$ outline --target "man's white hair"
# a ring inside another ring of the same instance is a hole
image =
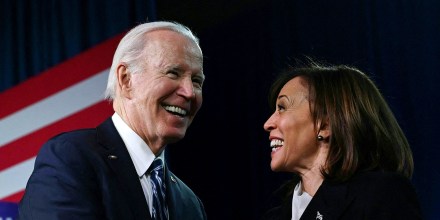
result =
[[[147,41],[143,34],[156,30],[171,30],[181,34],[187,37],[193,41],[199,46],[199,40],[192,32],[189,28],[179,23],[175,22],[161,21],[156,22],[150,22],[141,24],[135,27],[128,32],[122,39],[119,43],[114,55],[111,68],[110,69],[107,85],[105,92],[105,99],[110,101],[114,100],[116,93],[116,70],[118,66],[121,62],[125,63],[130,71],[130,73],[135,74],[141,72],[143,67],[140,63],[140,59],[142,59],[144,50],[144,46]]]

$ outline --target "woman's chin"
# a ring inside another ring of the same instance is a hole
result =
[[[279,172],[283,171],[282,166],[281,168],[280,164],[273,160],[272,159],[270,166],[271,166],[271,170],[274,172]]]

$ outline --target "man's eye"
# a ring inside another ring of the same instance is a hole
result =
[[[201,88],[203,84],[203,80],[199,78],[193,78],[192,80],[194,85],[199,88]]]
[[[179,73],[175,71],[169,71],[168,70],[167,75],[174,78],[180,75],[179,74]]]

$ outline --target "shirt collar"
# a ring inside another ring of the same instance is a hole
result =
[[[148,169],[156,157],[144,140],[127,125],[119,115],[115,112],[112,117],[112,120],[127,149],[135,167],[137,173],[139,177],[142,177]],[[164,149],[158,157],[165,163]]]

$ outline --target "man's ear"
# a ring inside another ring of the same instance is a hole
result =
[[[122,64],[119,64],[116,70],[117,79],[118,87],[119,92],[121,97],[125,97],[129,99],[131,98],[131,75],[127,68],[126,64],[120,63]]]

